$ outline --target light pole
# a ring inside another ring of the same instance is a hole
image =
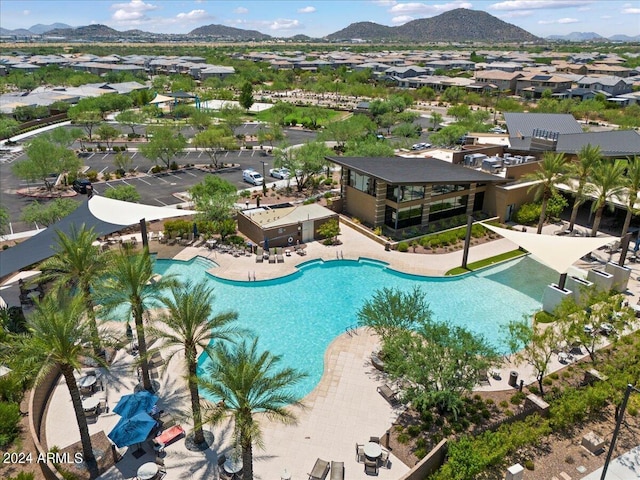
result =
[[[609,448],[607,454],[603,468],[602,474],[599,480],[605,480],[606,475],[607,471],[615,446],[620,427],[622,423],[624,414],[628,400],[632,391],[640,392],[640,390],[632,385],[633,384],[628,384],[622,401],[615,428],[612,437],[611,443]]]
[[[263,182],[262,186],[263,194],[266,198],[267,189],[266,184],[266,168],[267,162],[263,161],[261,161],[262,165]]]

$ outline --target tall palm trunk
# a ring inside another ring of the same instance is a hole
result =
[[[188,387],[190,392],[192,412],[194,424],[194,444],[201,444],[205,442],[202,426],[202,419],[200,405],[200,400],[197,381],[197,354],[195,346],[191,346],[186,349],[186,358],[189,377],[188,378]]]
[[[548,202],[548,198],[544,197],[541,206],[541,212],[537,228],[537,234],[541,234],[545,219]]]
[[[83,407],[79,389],[73,373],[73,368],[69,364],[60,366],[62,373],[64,377],[70,393],[74,410],[78,425],[83,453],[83,459],[86,464],[92,478],[96,478],[98,474],[97,463],[93,451],[87,422]]]
[[[102,352],[102,347],[99,334],[94,307],[93,301],[92,301],[90,285],[85,283],[81,286],[85,300],[86,313],[89,320],[89,324],[91,332],[93,349],[96,355],[100,355]]]
[[[628,207],[627,210],[622,230],[621,235],[621,237],[624,237],[628,231],[633,214],[633,213],[630,207]]]
[[[141,361],[141,367],[143,388],[148,391],[152,391],[153,389],[150,378],[147,354],[147,346],[144,331],[142,302],[138,301],[133,307],[134,318],[136,329],[139,353]]]
[[[243,466],[243,474],[242,476],[243,480],[253,480],[253,462],[252,443],[252,439],[250,435],[244,435],[241,439],[242,456]]]
[[[603,206],[597,209],[595,215],[594,221],[591,233],[591,236],[594,237],[596,236],[599,230],[599,225],[600,225],[604,209],[604,204]]]

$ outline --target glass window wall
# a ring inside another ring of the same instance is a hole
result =
[[[425,188],[421,185],[404,185],[400,186],[394,185],[388,185],[386,198],[399,203],[417,200],[424,198],[425,194]]]
[[[376,180],[366,175],[358,173],[350,169],[349,176],[349,185],[354,188],[370,195],[375,196],[376,186]]]

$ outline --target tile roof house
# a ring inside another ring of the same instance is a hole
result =
[[[541,97],[544,91],[549,90],[553,93],[559,93],[571,88],[572,84],[571,80],[563,76],[550,74],[532,74],[523,76],[517,79],[515,93],[522,96],[536,98]]]

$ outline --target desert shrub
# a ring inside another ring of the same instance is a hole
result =
[[[21,415],[19,406],[17,403],[9,402],[0,402],[0,447],[3,448],[11,444],[19,434],[19,424],[21,419]]]
[[[557,372],[553,372],[548,376],[552,379],[555,380],[559,379],[559,374]]]
[[[176,161],[172,161],[169,167],[170,169],[170,170],[174,171],[178,169],[179,167]]]
[[[539,219],[541,210],[541,205],[534,203],[526,203],[521,206],[516,212],[514,216],[514,220],[518,223],[525,225],[532,225],[537,223]]]
[[[407,433],[412,437],[414,438],[418,436],[421,432],[422,430],[420,426],[418,425],[410,425],[407,429]]]
[[[543,379],[543,385],[548,386],[549,386],[553,384],[553,380],[551,378],[547,377]]]
[[[87,176],[88,180],[92,182],[96,182],[98,178],[98,172],[94,170],[88,170],[86,173],[86,178]]]
[[[7,477],[7,479],[5,480],[34,480],[35,478],[35,474],[33,473],[20,472],[17,476],[13,477]]]
[[[533,471],[535,467],[534,464],[534,463],[531,459],[527,459],[524,463],[524,467],[528,470]]]
[[[398,245],[398,251],[401,252],[407,252],[409,249],[409,244],[406,242],[400,242]]]

